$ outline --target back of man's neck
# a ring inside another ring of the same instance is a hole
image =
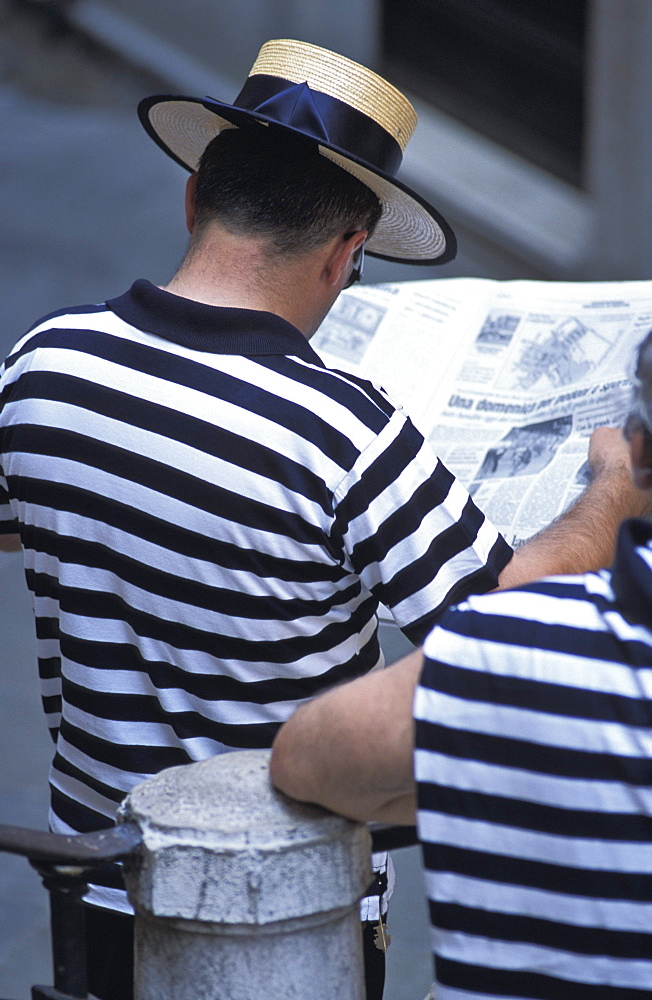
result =
[[[274,311],[268,307],[265,296],[255,294],[251,286],[247,287],[238,283],[225,281],[223,277],[211,279],[207,276],[201,279],[183,272],[178,272],[165,286],[161,286],[166,292],[197,302],[214,306],[248,309],[263,311]]]
[[[323,294],[313,273],[319,273],[319,267],[311,267],[308,260],[287,262],[285,267],[274,267],[263,257],[260,245],[230,237],[207,240],[202,246],[190,251],[177,272],[163,289],[168,292],[193,301],[220,307],[247,309],[274,313],[293,325],[307,337],[311,336],[332,304],[330,300],[323,305],[320,300]]]

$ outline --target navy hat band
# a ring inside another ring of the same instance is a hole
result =
[[[211,98],[159,94],[140,101],[138,114],[149,135],[175,161],[190,171],[198,171],[205,150],[216,136],[231,127],[255,131],[260,141],[275,135],[305,156],[306,177],[310,175],[312,156],[322,156],[366,186],[378,198],[382,216],[366,242],[365,251],[384,259],[425,265],[446,263],[456,255],[456,239],[449,224],[434,207],[398,178],[404,151],[416,127],[417,114],[407,98],[386,80],[358,63],[312,44],[291,39],[274,39],[262,45],[245,85],[233,103]]]
[[[398,142],[372,118],[334,97],[312,89],[305,83],[296,84],[281,78],[260,74],[250,76],[232,106],[234,110],[239,108],[269,123],[283,125],[318,142],[341,150],[391,177],[395,177],[402,161],[402,149]],[[224,105],[207,97],[202,103],[209,110],[223,115]],[[229,115],[235,124],[245,124],[236,121],[235,116]]]

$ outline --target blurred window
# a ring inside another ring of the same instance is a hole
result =
[[[588,0],[382,0],[382,69],[394,82],[492,139],[574,185],[582,187],[582,157],[584,130],[585,50]]]

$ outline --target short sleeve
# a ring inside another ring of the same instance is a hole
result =
[[[482,593],[497,586],[498,575],[512,556],[512,549],[475,504],[464,486],[441,462],[408,418],[397,410],[373,442],[364,451],[337,491],[337,526],[355,572],[383,605],[390,610],[397,624],[413,642],[421,642],[443,609],[472,593]]]

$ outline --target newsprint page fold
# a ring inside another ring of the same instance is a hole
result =
[[[341,295],[311,342],[328,367],[349,371],[383,387],[396,405],[404,407],[444,463],[467,487],[479,505],[512,545],[518,545],[548,524],[578,496],[588,480],[587,450],[590,433],[598,425],[622,426],[629,405],[636,348],[652,325],[652,281],[567,283],[539,281],[498,281],[480,278],[451,278],[354,287]]]

